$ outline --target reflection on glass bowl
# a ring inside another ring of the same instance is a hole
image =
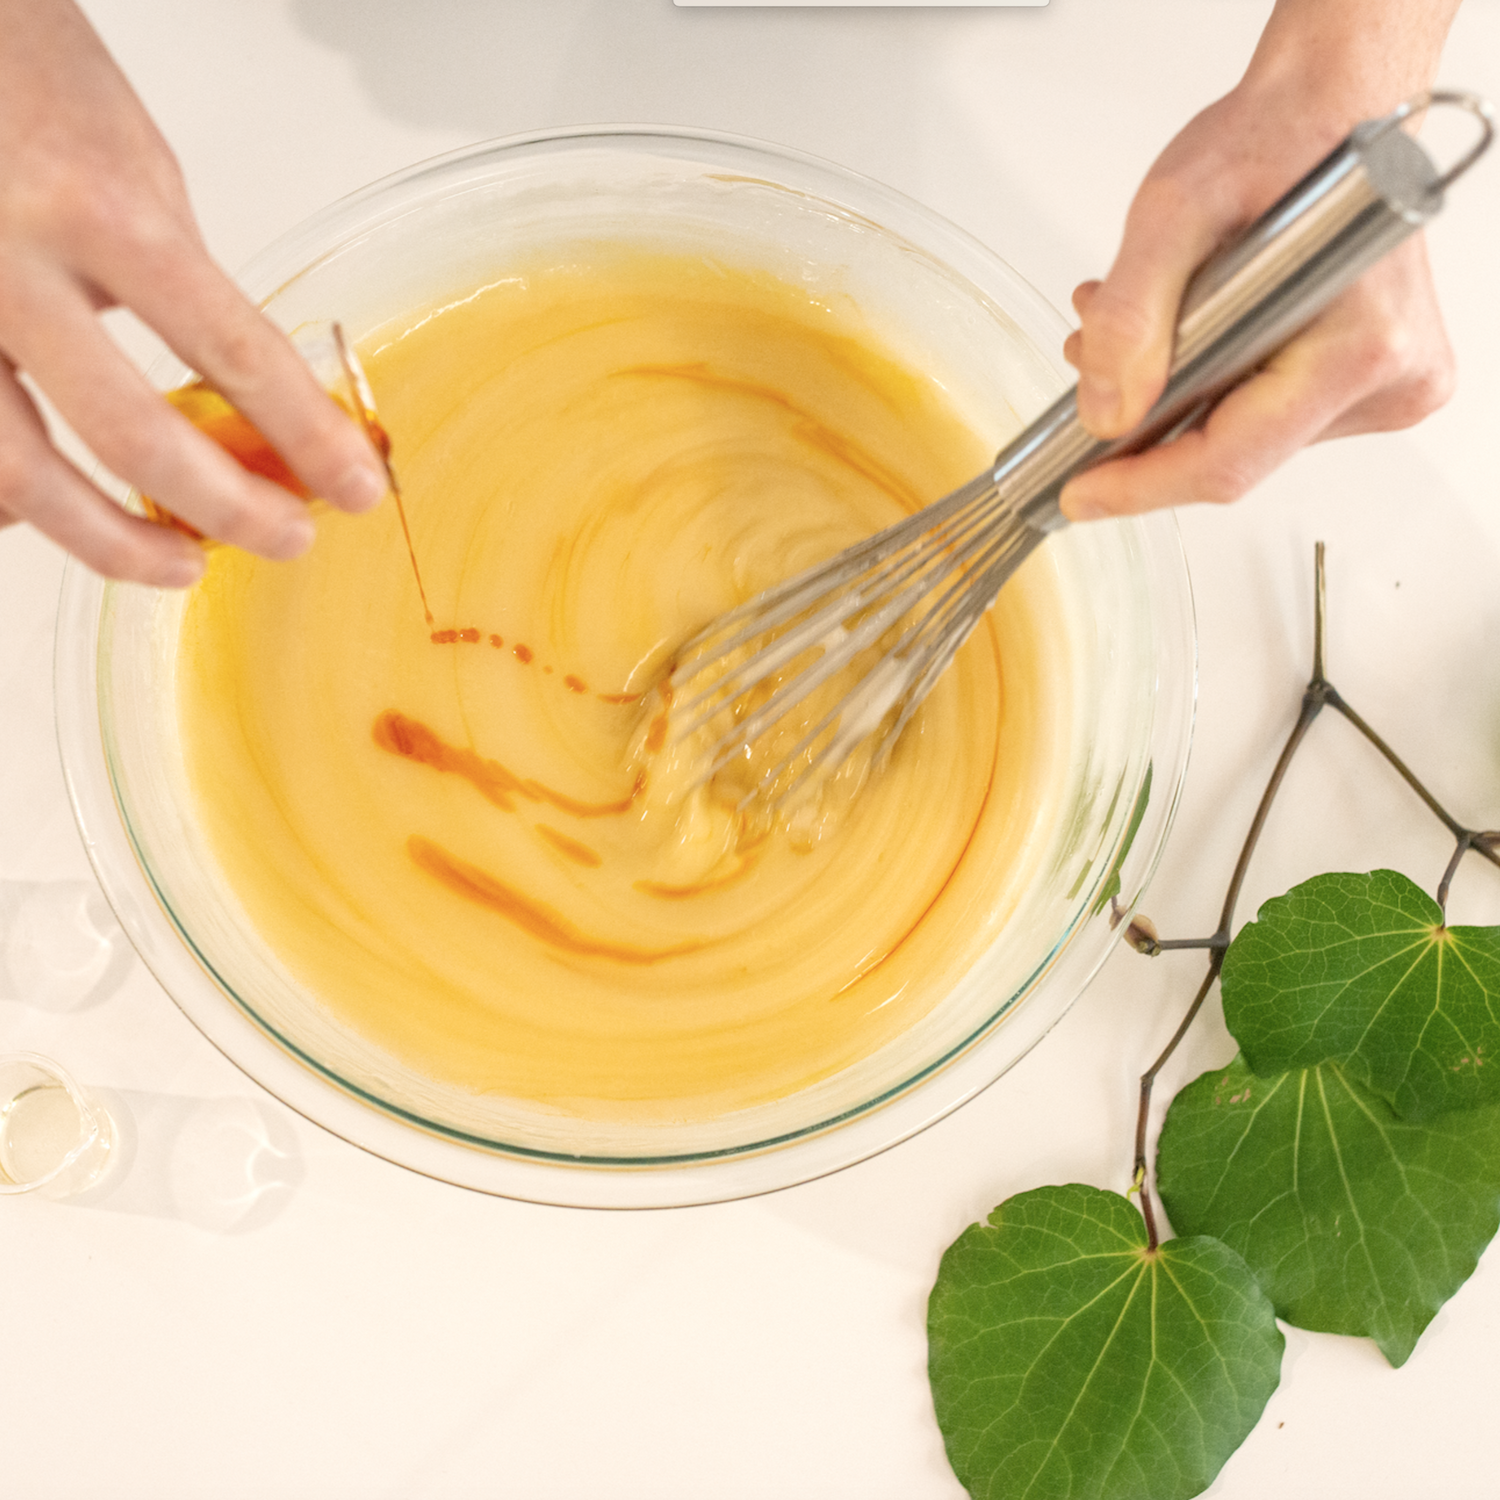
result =
[[[805,1180],[875,1153],[939,1118],[997,1078],[1056,1022],[1106,957],[1160,855],[1185,768],[1196,678],[1190,598],[1174,524],[1161,516],[1069,530],[1043,552],[1059,608],[1049,643],[1065,746],[1055,773],[1056,803],[1020,903],[974,964],[927,1013],[870,1055],[791,1094],[716,1117],[645,1121],[585,1119],[469,1092],[429,1076],[344,1026],[260,935],[224,879],[197,814],[178,725],[176,687],[184,597],[107,584],[74,566],[63,585],[57,667],[59,731],[74,809],[105,890],[131,940],[187,1016],[241,1068],[305,1116],[386,1159],[463,1186],[540,1201],[614,1207],[691,1203],[747,1195]],[[1062,389],[1062,320],[1003,263],[949,224],[879,185],[805,156],[737,139],[682,131],[623,129],[526,137],[477,148],[419,167],[333,206],[265,252],[244,278],[286,328],[336,316],[354,340],[573,244],[619,240],[765,271],[831,304],[853,306],[902,364],[941,373],[947,396],[978,430],[1019,426]]]

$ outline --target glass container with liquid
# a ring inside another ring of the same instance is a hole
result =
[[[373,392],[360,360],[336,320],[316,320],[301,325],[289,335],[294,346],[333,400],[358,423],[384,465],[390,492],[394,499],[415,583],[429,624],[433,622],[410,536],[402,493],[391,460],[391,442],[377,411]],[[165,393],[165,399],[244,468],[265,478],[315,507],[321,506],[263,433],[206,379],[198,377]],[[140,495],[140,503],[148,519],[177,530],[210,548],[218,543],[149,496]]]
[[[112,1163],[116,1132],[107,1110],[56,1064],[36,1054],[23,1053],[0,1057],[0,1196],[40,1191],[51,1197],[68,1197],[98,1183]]]
[[[261,431],[206,379],[199,377],[165,393],[165,399],[206,435],[232,455],[242,467],[264,477],[302,499],[313,502],[314,498]],[[376,413],[374,399],[363,369],[336,321],[318,321],[302,325],[290,335],[293,344],[334,401],[358,422],[389,470],[390,443]],[[215,544],[194,526],[144,494],[140,501],[148,518],[210,545]]]

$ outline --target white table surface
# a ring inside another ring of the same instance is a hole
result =
[[[674,1212],[592,1214],[491,1199],[410,1175],[326,1135],[264,1094],[199,1036],[111,928],[69,813],[54,740],[50,661],[61,557],[32,534],[0,532],[0,1049],[43,1051],[112,1095],[134,1141],[127,1169],[97,1204],[0,1200],[0,1495],[18,1498],[534,1497],[538,1500],[957,1500],[925,1383],[924,1302],[943,1247],[1008,1194],[1053,1181],[1126,1186],[1137,1074],[1162,1043],[1198,980],[1199,954],[1147,960],[1122,949],[1051,1037],[987,1094],[914,1141],[829,1179],[754,1201]],[[683,9],[663,0],[90,0],[87,7],[180,155],[210,246],[231,267],[327,201],[427,154],[546,125],[624,120],[689,123],[779,140],[866,171],[929,203],[990,243],[1062,307],[1074,282],[1106,266],[1131,189],[1168,135],[1236,78],[1269,7],[1265,0],[1055,0],[1043,9]],[[1240,506],[1181,516],[1200,611],[1201,689],[1197,740],[1179,820],[1145,908],[1167,935],[1210,928],[1234,853],[1309,668],[1311,544],[1329,542],[1333,678],[1468,820],[1500,825],[1500,518],[1494,436],[1500,401],[1500,160],[1465,182],[1430,239],[1462,376],[1453,404],[1418,429],[1309,451]],[[1492,1252],[1395,1373],[1368,1342],[1290,1330],[1280,1389],[1212,1496],[1456,1500],[1500,1494],[1492,1457],[1500,1355],[1500,1262]],[[1241,913],[1319,869],[1395,866],[1432,889],[1449,846],[1345,724],[1319,724],[1254,869]],[[1465,0],[1443,78],[1500,97],[1500,2]],[[1210,1011],[1167,1072],[1159,1098],[1234,1050]],[[1476,864],[1459,878],[1455,919],[1500,922],[1500,876]]]

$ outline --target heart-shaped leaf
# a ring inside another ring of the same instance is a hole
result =
[[[1202,1075],[1175,1097],[1163,1129],[1158,1154],[1158,1190],[1175,1226],[1185,1234],[1214,1234],[1242,1255],[1283,1318],[1303,1328],[1371,1336],[1394,1366],[1404,1362],[1428,1322],[1471,1273],[1500,1221],[1500,1105],[1456,1113],[1421,1123],[1401,1120],[1386,1103],[1332,1063],[1262,1079],[1238,1059],[1226,1069]]]
[[[1212,1238],[1176,1239],[1150,1252],[1141,1215],[1121,1196],[1078,1184],[1025,1192],[996,1207],[986,1224],[972,1226],[946,1251],[929,1305],[930,1376],[937,1414],[954,1470],[975,1500],[1140,1500],[1183,1500],[1204,1490],[1257,1421],[1278,1379],[1283,1342],[1267,1299],[1240,1258]]]
[[[1500,1100],[1500,927],[1445,927],[1439,906],[1410,880],[1392,870],[1319,876],[1268,902],[1235,938],[1224,959],[1222,984],[1225,1019],[1254,1072],[1266,1076],[1331,1061],[1346,1062],[1345,1072],[1371,1086],[1404,1118],[1419,1119]]]

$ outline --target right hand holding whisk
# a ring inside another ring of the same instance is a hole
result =
[[[350,511],[369,509],[386,493],[385,470],[360,431],[325,394],[288,343],[209,257],[195,224],[177,163],[99,39],[69,0],[0,0],[0,525],[26,520],[102,574],[158,585],[187,585],[201,574],[200,547],[177,533],[125,514],[55,449],[19,373],[24,371],[107,467],[210,535],[269,557],[293,557],[311,544],[312,528],[303,503],[268,481],[248,473],[159,397],[102,328],[96,313],[111,306],[129,307],[266,434],[311,491]]]
[[[1165,383],[1179,299],[1191,273],[1215,248],[1264,209],[1359,120],[1377,116],[1430,83],[1458,0],[1395,0],[1378,7],[1352,0],[1279,0],[1242,83],[1190,122],[1155,162],[1130,207],[1120,251],[1106,279],[1081,285],[1073,296],[1082,324],[1064,349],[1080,374],[1079,411],[1084,424],[1098,437],[1119,436],[1142,418]],[[1062,509],[1070,519],[1084,520],[1200,501],[1234,501],[1303,446],[1326,438],[1410,426],[1446,401],[1453,385],[1453,358],[1440,316],[1422,242],[1419,236],[1397,249],[1215,409],[1205,426],[1163,447],[1103,465],[1073,480],[1062,494]]]

